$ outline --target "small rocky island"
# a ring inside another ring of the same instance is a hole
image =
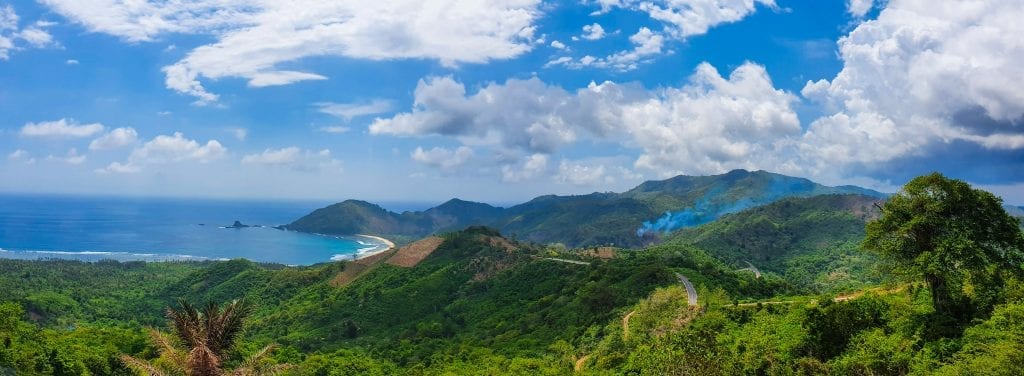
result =
[[[247,225],[240,222],[241,221],[236,220],[231,226],[225,226],[225,228],[242,228],[255,227],[253,226]]]

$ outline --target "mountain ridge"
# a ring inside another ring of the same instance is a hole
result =
[[[662,237],[676,230],[710,222],[725,214],[734,213],[750,207],[764,205],[783,198],[848,193],[864,194],[874,197],[885,197],[883,193],[855,186],[828,187],[806,179],[762,171],[733,170],[724,174],[705,176],[681,175],[667,179],[646,181],[623,193],[601,192],[579,195],[542,195],[523,203],[506,208],[454,198],[432,208],[421,211],[392,212],[366,201],[348,200],[319,209],[281,228],[290,230],[337,235],[370,234],[407,239],[419,238],[436,233],[456,230],[475,225],[491,226],[511,236],[540,243],[562,243],[570,247],[612,244],[625,247],[637,247],[656,242]]]

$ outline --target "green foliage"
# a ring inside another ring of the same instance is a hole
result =
[[[856,195],[823,195],[805,198],[790,198],[723,217],[717,221],[698,227],[681,230],[670,241],[693,245],[724,261],[737,270],[753,265],[769,276],[775,273],[802,293],[831,292],[858,288],[880,282],[880,276],[875,270],[876,257],[859,251],[858,244],[864,236],[865,219],[874,214],[874,197]]]
[[[1006,213],[999,198],[988,192],[972,188],[969,184],[934,173],[913,179],[887,201],[883,208],[881,217],[868,223],[864,247],[881,255],[892,263],[896,271],[923,278],[928,285],[936,313],[961,321],[989,312],[1001,298],[1002,284],[1007,274],[1020,275],[1024,272],[1024,236],[1019,227],[1019,220]]]

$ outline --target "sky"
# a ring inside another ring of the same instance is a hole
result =
[[[992,191],[1014,205],[1024,204],[1024,13],[1024,1],[832,0],[599,0],[565,1],[516,0],[252,1],[0,0],[0,192],[146,196],[441,201],[452,197],[496,203],[519,202],[538,195],[622,191],[648,180],[680,175],[711,175],[741,168],[805,177],[827,185],[852,184],[891,192],[916,175],[937,171]]]

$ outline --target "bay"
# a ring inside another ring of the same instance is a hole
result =
[[[306,265],[340,259],[350,259],[361,252],[369,252],[382,246],[369,239],[358,237],[334,237],[277,230],[271,227],[290,222],[328,203],[312,201],[275,201],[70,196],[0,194],[0,257],[29,259],[48,258],[66,258],[90,261],[103,259],[156,261],[161,260],[196,260],[246,258],[253,261],[294,265]],[[236,220],[256,227],[228,228]]]

